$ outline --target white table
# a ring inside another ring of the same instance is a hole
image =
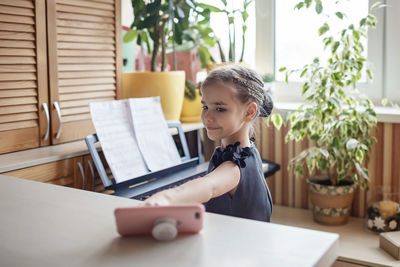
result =
[[[330,233],[255,221],[207,213],[204,219],[204,229],[197,235],[180,236],[171,242],[157,242],[150,237],[122,238],[117,235],[113,213],[116,207],[137,205],[138,201],[15,178],[0,175],[0,266],[281,266],[329,266],[337,258],[338,235]]]

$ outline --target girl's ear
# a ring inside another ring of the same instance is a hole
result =
[[[250,102],[247,107],[246,114],[245,118],[247,122],[249,122],[253,120],[257,113],[257,109],[258,107],[256,103],[254,102]]]

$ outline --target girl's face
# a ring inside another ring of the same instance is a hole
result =
[[[248,113],[250,104],[244,104],[237,98],[234,86],[230,84],[214,83],[202,89],[202,100],[203,108],[201,117],[202,121],[206,128],[208,137],[214,141],[221,140],[221,145],[224,147],[229,144],[233,144],[238,141],[247,146],[249,143],[249,123],[252,118],[249,119]]]

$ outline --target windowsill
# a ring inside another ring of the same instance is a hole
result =
[[[384,107],[376,106],[374,111],[378,114],[377,115],[378,122],[391,123],[400,123],[400,108],[388,107]],[[275,102],[274,105],[274,112],[283,115],[290,111],[294,111],[303,103],[299,102]]]

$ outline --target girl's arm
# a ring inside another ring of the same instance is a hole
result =
[[[240,171],[238,166],[234,163],[230,161],[225,161],[213,171],[203,177],[195,179],[175,188],[162,191],[155,194],[145,201],[145,205],[166,205],[192,203],[202,203],[206,202],[212,198],[215,198],[236,188],[240,179]]]

